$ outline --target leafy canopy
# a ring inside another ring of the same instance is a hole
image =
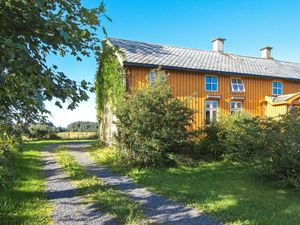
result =
[[[179,152],[182,147],[186,144],[191,133],[189,129],[192,123],[194,112],[188,107],[187,103],[172,96],[172,91],[166,81],[166,76],[164,71],[156,70],[154,80],[149,87],[138,90],[130,96],[117,107],[116,114],[118,119],[116,123],[118,130],[116,137],[117,143],[125,157],[133,164],[135,163],[139,166],[163,166],[170,163],[174,163],[172,157]]]
[[[105,31],[102,25],[102,19],[106,17],[103,2],[99,7],[90,9],[83,6],[80,0],[58,0],[54,1],[38,0],[0,0],[0,87],[0,122],[5,120],[30,123],[44,119],[47,112],[42,101],[56,99],[56,105],[60,107],[62,102],[68,102],[68,109],[74,109],[81,101],[89,99],[85,91],[92,89],[86,81],[83,81],[79,84],[72,80],[66,77],[64,73],[59,71],[56,65],[47,65],[47,57],[50,55],[59,55],[63,57],[70,54],[80,61],[82,56],[89,56],[93,53],[97,54],[100,50],[100,43],[96,31],[102,28],[105,34]]]

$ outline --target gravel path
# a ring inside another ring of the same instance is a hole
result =
[[[46,190],[48,198],[53,206],[53,210],[52,215],[54,223],[55,224],[73,225],[90,224],[114,225],[118,224],[111,218],[111,216],[101,212],[92,204],[87,204],[82,197],[78,196],[78,190],[73,186],[71,182],[68,178],[67,174],[62,171],[59,165],[56,161],[54,155],[54,151],[59,145],[55,144],[48,147],[43,150],[43,155],[44,171],[46,179]]]
[[[94,164],[88,153],[83,150],[84,147],[87,147],[83,144],[70,144],[68,145],[70,152],[82,166],[86,166],[87,170],[103,180],[105,183],[118,189],[130,196],[131,199],[139,201],[143,203],[144,215],[149,218],[152,223],[159,223],[175,225],[218,225],[215,221],[203,214],[196,210],[161,196],[153,193],[146,189],[138,185],[131,179],[125,176],[121,176],[113,173],[105,166],[101,166]]]

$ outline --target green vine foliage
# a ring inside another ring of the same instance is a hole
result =
[[[116,107],[124,99],[126,87],[124,81],[125,77],[124,76],[125,72],[116,55],[117,49],[109,45],[109,44],[105,39],[102,43],[102,51],[99,56],[98,61],[99,64],[96,76],[95,87],[96,96],[96,100],[97,118],[100,125],[102,119],[103,113],[108,103],[113,111]]]

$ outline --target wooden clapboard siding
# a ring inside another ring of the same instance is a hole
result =
[[[260,103],[264,100],[265,96],[272,96],[272,81],[282,81],[283,87],[283,94],[294,93],[300,91],[300,82],[285,80],[245,76],[225,75],[217,75],[219,79],[218,88],[218,92],[209,92],[205,91],[205,75],[216,75],[207,73],[208,74],[193,72],[169,70],[171,71],[166,71],[168,75],[168,82],[172,89],[174,96],[180,99],[185,99],[186,97],[193,96],[192,100],[188,103],[190,107],[195,110],[195,122],[192,128],[198,128],[204,123],[204,103],[207,95],[218,95],[222,97],[219,100],[219,112],[223,114],[229,113],[231,97],[236,96],[244,97],[243,106],[245,111],[255,116],[263,116],[262,107],[266,107]],[[144,87],[149,85],[148,75],[151,70],[152,69],[140,67],[127,67],[127,79],[129,91],[131,92],[140,87]],[[230,85],[231,78],[242,78],[245,86],[245,92],[241,93],[235,93],[231,92],[231,83]]]

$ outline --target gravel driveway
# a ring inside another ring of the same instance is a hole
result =
[[[121,176],[113,173],[105,166],[101,166],[94,164],[92,160],[87,153],[82,149],[87,146],[83,144],[69,144],[68,147],[71,153],[81,165],[86,167],[88,171],[92,173],[98,177],[102,180],[107,184],[116,188],[127,194],[131,199],[139,201],[143,203],[144,215],[149,218],[151,222],[155,223],[159,223],[175,225],[214,225],[218,224],[213,220],[205,215],[196,210],[179,203],[170,200],[166,198],[159,195],[155,194],[144,188],[138,185],[131,179],[125,176]]]
[[[44,164],[44,171],[46,179],[46,190],[48,197],[52,204],[53,208],[53,213],[52,213],[54,224],[75,225],[88,224],[116,225],[117,224],[113,218],[109,215],[99,211],[94,205],[85,203],[84,198],[78,196],[78,192],[69,179],[66,173],[62,171],[59,165],[56,161],[54,155],[54,149],[59,145],[51,145],[43,150],[43,155],[42,159]]]

